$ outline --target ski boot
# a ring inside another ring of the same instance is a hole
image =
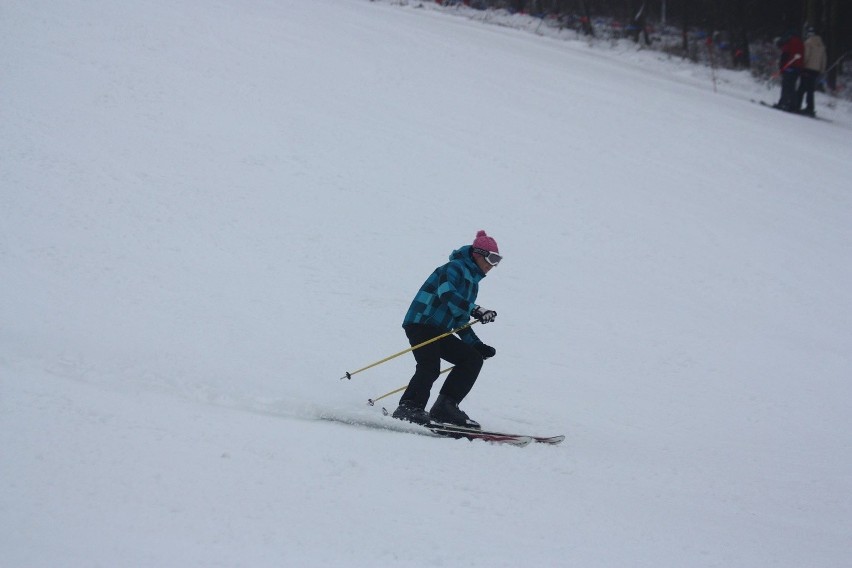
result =
[[[458,426],[475,429],[482,429],[479,423],[469,418],[467,414],[459,408],[457,403],[444,395],[440,393],[437,399],[430,411],[429,415],[433,421]]]
[[[397,409],[393,412],[392,417],[398,419],[411,422],[416,424],[423,425],[429,424],[431,420],[429,414],[424,409],[417,406],[413,403],[409,401],[401,401]]]

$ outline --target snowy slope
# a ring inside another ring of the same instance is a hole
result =
[[[748,101],[776,97],[741,74],[723,74],[716,94],[705,71],[638,53],[599,49],[414,8],[363,0],[200,1],[8,0],[0,15],[0,275],[0,549],[8,566],[369,566],[388,562],[411,566],[840,566],[852,553],[851,355],[852,118],[847,107],[817,108],[831,123],[778,113]],[[482,227],[495,236],[506,259],[482,284],[479,301],[501,316],[476,332],[499,351],[462,407],[487,427],[569,436],[562,446],[518,449],[387,432],[318,420],[325,417],[381,422],[365,401],[407,383],[414,365],[407,355],[341,381],[340,376],[407,347],[400,323],[411,297],[429,272]]]

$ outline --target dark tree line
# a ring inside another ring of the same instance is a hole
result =
[[[628,23],[637,40],[649,40],[641,35],[647,21],[661,22],[682,27],[685,43],[687,30],[698,28],[711,32],[724,32],[744,55],[743,60],[747,66],[749,43],[755,41],[768,40],[789,30],[795,30],[800,33],[806,24],[815,27],[826,43],[830,62],[835,62],[845,55],[852,57],[852,0],[469,0],[465,3],[483,7],[506,8],[515,11],[539,15],[571,15],[581,18],[585,33],[594,34],[593,17],[617,18]],[[833,84],[840,66],[835,66],[829,73],[829,83]]]

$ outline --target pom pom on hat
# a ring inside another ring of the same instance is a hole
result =
[[[488,236],[484,230],[479,230],[473,242],[472,246],[476,248],[480,248],[492,252],[499,252],[498,246],[496,242],[492,237]]]

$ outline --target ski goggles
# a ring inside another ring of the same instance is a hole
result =
[[[488,251],[488,250],[476,247],[473,247],[471,251],[484,257],[487,262],[492,266],[497,266],[502,259],[501,255],[495,252]]]

